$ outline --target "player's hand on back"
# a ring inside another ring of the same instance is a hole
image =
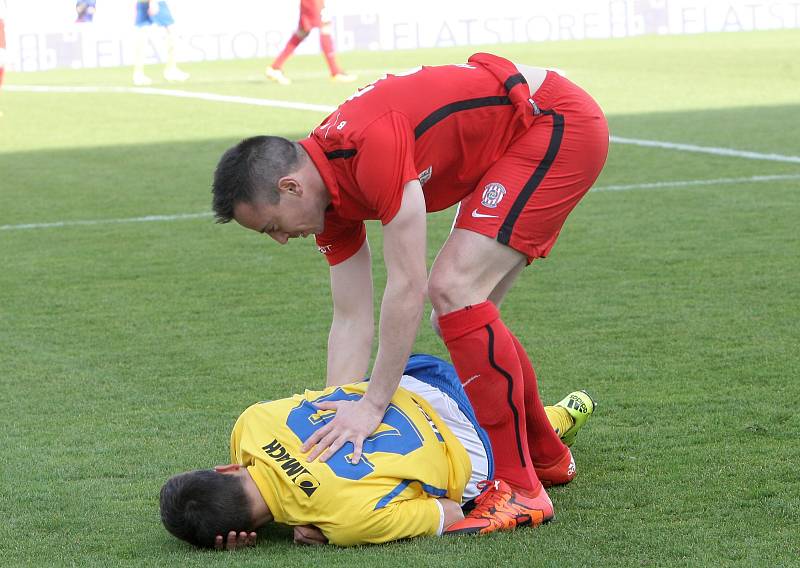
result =
[[[317,545],[323,545],[328,543],[328,539],[324,535],[320,529],[313,525],[302,525],[294,527],[294,544]]]
[[[335,410],[336,414],[333,420],[315,432],[305,443],[301,448],[303,452],[311,451],[307,459],[310,463],[319,457],[322,462],[326,461],[342,447],[346,442],[352,442],[354,447],[351,463],[358,463],[361,457],[364,440],[375,432],[382,421],[385,410],[377,407],[365,398],[355,401],[331,401],[315,403],[315,407],[321,410]]]
[[[227,538],[223,537],[223,535],[216,535],[214,548],[218,550],[227,550],[231,551],[236,549],[255,546],[257,536],[256,532],[249,532],[242,531],[238,533],[235,531],[231,531],[227,534]]]

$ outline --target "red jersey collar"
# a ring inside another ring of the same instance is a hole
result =
[[[331,207],[338,209],[341,203],[339,187],[335,174],[322,148],[317,141],[309,137],[299,141],[298,142],[306,151],[322,177],[323,182],[331,198]]]

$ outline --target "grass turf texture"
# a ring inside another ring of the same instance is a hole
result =
[[[527,346],[539,374],[543,398],[552,403],[574,388],[588,388],[602,406],[574,447],[580,475],[571,486],[552,490],[558,521],[542,528],[483,538],[427,539],[359,549],[299,548],[288,543],[289,530],[262,531],[257,549],[229,554],[196,552],[168,535],[158,521],[157,495],[162,482],[174,472],[228,462],[228,433],[238,413],[251,403],[323,384],[330,308],[326,266],[309,240],[281,247],[233,226],[216,226],[208,219],[0,231],[0,320],[2,448],[0,558],[8,565],[265,565],[485,566],[490,565],[790,565],[800,556],[797,416],[800,294],[799,181],[784,181],[590,193],[571,216],[551,257],[527,270],[503,307],[505,320]],[[32,94],[0,91],[0,225],[207,212],[211,172],[221,152],[243,136],[266,132],[299,138],[323,118],[316,113],[127,94]],[[799,156],[800,31],[493,46],[488,49],[516,60],[563,68],[601,102],[616,136],[681,142]],[[800,173],[800,165],[614,144],[598,186]],[[263,60],[186,64],[193,78],[180,89],[329,104],[349,96],[352,86],[328,84],[321,57],[296,57],[285,68],[296,83],[285,89],[259,79]],[[384,70],[464,60],[473,49],[341,54],[344,67],[371,81]],[[128,85],[130,68],[9,75],[7,84]],[[435,214],[429,223],[431,259],[449,231],[450,214]],[[443,345],[423,326],[415,349],[445,355]],[[384,282],[378,229],[370,226],[378,291]]]

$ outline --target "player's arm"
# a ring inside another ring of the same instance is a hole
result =
[[[413,499],[395,501],[382,508],[374,510],[363,509],[363,513],[350,516],[346,525],[324,527],[323,531],[329,542],[339,546],[347,546],[383,543],[403,539],[424,536],[435,536],[441,534],[443,530],[463,517],[459,504],[449,499],[421,497]]]
[[[357,253],[345,261],[331,267],[330,272],[333,303],[333,317],[328,341],[327,386],[344,384],[362,379],[366,374],[371,354],[374,329],[371,260],[368,242],[366,240]]]
[[[418,331],[424,306],[427,282],[426,249],[426,213],[424,195],[419,181],[415,179],[405,185],[400,209],[392,221],[384,226],[384,260],[387,272],[387,280],[380,311],[378,350],[372,372],[370,384],[363,399],[382,415],[397,388]]]
[[[450,499],[444,498],[439,498],[438,501],[442,507],[443,515],[443,521],[442,526],[443,530],[447,528],[451,525],[465,518],[460,504]]]
[[[328,539],[320,529],[313,525],[300,525],[293,528],[293,540],[295,544],[313,545],[322,545],[328,543]]]
[[[387,281],[382,302],[379,329],[379,346],[368,389],[364,397],[357,402],[345,401],[318,403],[317,407],[324,410],[337,410],[336,417],[329,423],[315,432],[304,444],[302,452],[310,452],[308,459],[312,461],[321,455],[324,462],[349,440],[355,447],[351,458],[354,463],[359,461],[364,439],[372,434],[380,423],[390,400],[397,388],[417,333],[424,305],[427,275],[426,258],[426,214],[424,197],[420,183],[416,179],[405,184],[400,208],[391,221],[384,226],[384,259],[387,271]]]

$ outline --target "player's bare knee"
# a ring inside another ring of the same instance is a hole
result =
[[[445,314],[458,309],[459,303],[459,295],[458,291],[461,287],[459,279],[452,276],[452,272],[434,270],[431,274],[428,283],[428,294],[435,313],[439,315]]]

